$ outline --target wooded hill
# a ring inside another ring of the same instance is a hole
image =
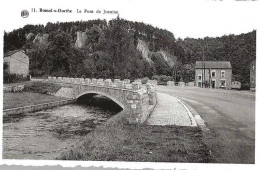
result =
[[[236,35],[231,35],[215,38],[194,39],[190,38],[176,40],[173,34],[166,30],[160,29],[144,23],[127,21],[123,19],[117,18],[108,22],[105,20],[97,20],[57,23],[48,23],[45,25],[27,25],[22,28],[4,34],[4,52],[23,48],[30,58],[30,71],[33,76],[51,75],[58,76],[109,78],[128,78],[132,79],[146,77],[151,78],[156,75],[164,75],[169,76],[178,81],[182,80],[186,82],[194,80],[194,63],[198,60],[202,60],[202,52],[204,48],[205,60],[220,60],[231,61],[234,77],[243,83],[249,82],[249,63],[255,59],[256,55],[256,30],[246,34]],[[84,44],[81,48],[77,45],[80,41]]]
[[[204,50],[204,59],[214,61],[230,61],[232,66],[233,79],[240,81],[243,83],[250,83],[250,63],[256,59],[256,31],[253,31],[245,34],[235,35],[227,35],[220,37],[214,38],[206,37],[203,39],[199,39],[187,38],[183,40],[179,39],[178,42],[184,51],[184,57],[181,61],[185,64],[189,64],[194,63],[199,60],[202,61],[203,52]]]

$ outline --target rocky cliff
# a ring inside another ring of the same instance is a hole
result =
[[[47,45],[48,43],[49,34],[39,34],[41,33],[37,34],[33,41],[34,44],[41,45]]]
[[[137,49],[142,53],[143,58],[147,60],[149,63],[153,63],[152,59],[149,57],[153,54],[155,54],[155,56],[161,56],[166,62],[170,67],[173,67],[176,62],[177,62],[177,58],[173,55],[172,55],[166,51],[165,50],[161,50],[156,52],[153,52],[149,51],[148,45],[142,40],[138,39]]]
[[[148,46],[146,44],[143,40],[138,39],[137,50],[139,50],[142,54],[143,58],[145,59],[150,63],[152,63],[153,62],[149,56],[150,51],[149,50]]]
[[[75,44],[75,46],[79,48],[83,48],[85,45],[87,40],[87,36],[86,32],[78,31],[77,32],[77,38]]]
[[[35,34],[34,33],[30,33],[25,35],[27,41],[30,40],[32,40],[35,36]]]

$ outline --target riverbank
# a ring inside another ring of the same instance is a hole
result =
[[[72,147],[77,145],[78,141],[80,141],[99,124],[101,124],[111,117],[111,115],[118,113],[116,110],[104,110],[99,107],[95,106],[97,103],[105,105],[109,105],[113,102],[103,99],[104,98],[93,97],[91,101],[89,99],[88,104],[81,104],[77,103],[56,107],[52,109],[45,109],[41,111],[19,115],[5,119],[3,125],[3,154],[2,152],[3,159],[22,159],[45,160],[52,160],[59,156],[62,152],[66,151]]]
[[[97,127],[91,132],[75,147],[65,152],[57,159],[68,160],[109,161],[127,161],[150,162],[214,162],[213,158],[210,155],[210,151],[204,143],[202,139],[203,134],[201,130],[197,127],[166,126],[136,125],[129,125],[125,119],[126,112],[123,111],[112,117],[105,123]]]
[[[154,125],[129,125],[126,121],[126,111],[122,111],[107,120],[107,121],[97,126],[94,130],[90,132],[86,129],[80,130],[80,133],[84,133],[83,137],[73,147],[67,146],[66,150],[58,151],[57,152],[62,154],[55,159],[70,160],[116,161],[127,161],[150,162],[214,162],[214,160],[211,156],[210,151],[203,141],[203,132],[197,127],[187,127],[168,125],[164,126]],[[32,102],[33,104],[40,103],[51,98],[57,100],[57,97],[49,95],[29,92],[21,92],[17,93],[5,93],[5,95],[11,95],[8,101],[14,105],[19,104],[28,105]],[[64,128],[57,128],[60,134],[64,134]],[[88,121],[82,124],[87,127],[90,125]],[[6,102],[8,97],[4,95],[4,102]],[[28,159],[32,154],[28,153]],[[99,106],[104,105],[99,102]],[[54,144],[59,144],[55,140]],[[4,103],[4,107],[8,106]],[[49,159],[53,159],[52,155]],[[67,131],[70,131],[69,126]],[[34,87],[38,87],[35,84]],[[29,115],[28,119],[31,119]],[[32,143],[35,144],[34,140]]]
[[[8,109],[20,107],[34,105],[45,103],[47,103],[57,101],[64,100],[67,98],[58,97],[50,95],[38,93],[32,92],[20,92],[16,93],[4,93],[3,96],[3,110]]]

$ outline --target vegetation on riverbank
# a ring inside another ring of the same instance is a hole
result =
[[[38,81],[40,82],[30,82],[26,84],[25,85],[25,90],[27,91],[40,93],[45,94],[50,93],[54,93],[58,91],[61,87],[61,85],[47,82],[42,82]]]
[[[210,152],[207,146],[203,143],[201,130],[196,127],[159,126],[141,125],[130,125],[126,123],[125,116],[126,112],[122,111],[108,120],[107,122],[99,126],[93,131],[88,134],[82,143],[66,152],[62,154],[60,158],[56,159],[69,160],[82,160],[105,161],[127,161],[150,162],[214,162],[213,158],[210,156]]]
[[[53,93],[59,90],[61,87],[60,85],[52,83],[39,82],[35,82],[27,81],[28,82],[17,83],[7,84],[4,86],[11,86],[24,85],[25,87],[23,91],[24,92],[12,93],[4,93],[3,98],[3,109],[17,108],[18,107],[26,106],[51,102],[52,102],[65,99],[65,98],[58,97],[51,95],[46,94],[49,93]]]
[[[59,100],[63,100],[64,98],[54,96],[50,95],[37,93],[31,92],[21,92],[17,93],[4,93],[3,98],[3,109],[17,108],[18,107],[27,106],[32,105],[45,103],[49,102],[53,102]]]

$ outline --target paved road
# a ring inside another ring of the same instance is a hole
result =
[[[201,116],[205,120],[207,127],[211,130],[204,134],[205,144],[206,142],[212,151],[212,155],[216,160],[216,162],[229,163],[254,163],[255,159],[255,93],[251,92],[211,89],[204,89],[193,87],[180,87],[158,86],[157,88],[158,92],[166,93],[178,97],[194,108]]]

